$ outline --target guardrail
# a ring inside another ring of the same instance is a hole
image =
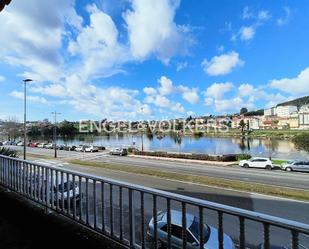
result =
[[[118,242],[126,248],[159,248],[163,243],[168,249],[177,246],[183,248],[217,248],[222,249],[238,247],[242,249],[249,248],[271,248],[272,244],[284,243],[288,242],[292,249],[308,247],[309,225],[267,215],[193,198],[101,177],[94,176],[70,170],[38,164],[33,162],[0,156],[0,185],[5,187],[45,207],[68,217],[77,222]],[[190,214],[193,214],[197,222],[198,226],[192,234],[189,226],[192,221]],[[163,214],[165,218],[165,233],[161,227]],[[177,235],[174,226],[180,226],[181,233]],[[228,238],[232,238],[234,245],[228,244]],[[192,235],[196,242],[192,241]]]

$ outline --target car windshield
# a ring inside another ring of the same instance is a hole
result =
[[[197,217],[195,217],[193,221],[193,222],[189,228],[189,229],[194,236],[195,238],[199,240],[200,236],[199,222]],[[204,225],[204,230],[203,228],[204,236],[203,234],[204,242],[207,242],[210,234],[210,230],[208,226],[206,225]]]

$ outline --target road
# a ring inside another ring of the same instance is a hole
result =
[[[104,162],[123,165],[127,165],[139,167],[145,167],[158,170],[158,169],[166,171],[188,174],[201,175],[227,179],[234,180],[239,180],[252,183],[259,183],[285,187],[309,190],[309,173],[289,172],[278,170],[269,171],[262,169],[245,169],[237,166],[233,167],[225,167],[213,165],[209,165],[194,163],[187,163],[162,160],[148,159],[129,157],[123,157],[111,156],[106,152],[101,152],[90,154],[91,153],[86,153],[63,151],[58,151],[60,160],[73,159],[92,161],[99,162]],[[29,154],[53,156],[53,150],[34,148],[27,148]],[[13,146],[13,148],[21,152],[23,147]]]

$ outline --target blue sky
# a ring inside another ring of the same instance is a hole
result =
[[[269,107],[281,102],[301,96],[309,95],[309,2],[305,0],[293,1],[236,1],[222,0],[218,1],[160,0],[153,1],[145,0],[82,0],[78,1],[70,0],[31,0],[27,1],[13,1],[0,15],[0,79],[1,103],[0,119],[15,117],[22,119],[23,109],[22,78],[31,78],[35,81],[28,85],[28,118],[32,120],[51,118],[50,112],[56,110],[62,113],[60,119],[76,120],[85,119],[126,119],[133,120],[145,118],[158,119],[214,114],[236,113],[242,106],[252,110]]]

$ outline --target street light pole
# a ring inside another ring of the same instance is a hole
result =
[[[54,124],[53,135],[54,151],[54,157],[57,158],[57,148],[56,139],[57,137],[56,132],[57,116],[58,115],[62,114],[61,113],[57,113],[56,111],[54,112],[50,113],[54,115]]]
[[[143,131],[143,127],[144,129],[143,123],[143,119],[142,121],[142,132],[141,136],[142,148],[142,152],[144,151],[144,147],[143,134],[144,136]],[[144,109],[142,106],[141,111],[143,117],[143,109]]]
[[[26,86],[27,82],[30,82],[34,80],[29,79],[25,79],[23,80],[24,84],[24,128],[23,126],[24,130],[24,152],[23,159],[26,160],[26,140],[27,136],[26,132],[27,134],[26,127]]]

